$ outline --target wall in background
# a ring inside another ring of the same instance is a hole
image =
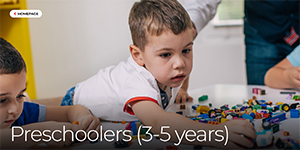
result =
[[[63,96],[68,89],[80,82],[96,74],[99,69],[112,65],[116,65],[121,61],[126,61],[129,56],[129,46],[132,42],[128,25],[128,17],[131,6],[137,0],[58,0],[54,1],[50,0],[28,0],[27,5],[28,9],[38,9],[43,12],[43,16],[38,19],[29,19],[30,34],[31,40],[33,63],[36,87],[37,99]],[[190,90],[212,84],[225,83],[246,84],[244,56],[244,47],[242,27],[221,27],[215,28],[212,24],[208,24],[199,34],[195,41],[194,52],[194,67],[190,79]]]
[[[245,48],[244,41],[243,26],[219,27],[214,27],[210,22],[199,34],[195,40],[194,53],[194,66],[190,81],[190,90],[200,87],[209,85],[214,84],[246,84],[245,56]]]

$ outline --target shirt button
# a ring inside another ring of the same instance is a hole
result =
[[[162,100],[166,99],[164,98],[166,97],[162,97]]]

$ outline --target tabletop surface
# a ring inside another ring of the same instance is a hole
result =
[[[195,115],[195,111],[191,110],[191,106],[195,104],[206,105],[212,102],[212,107],[218,108],[224,104],[228,104],[230,108],[237,104],[241,104],[249,99],[254,95],[260,100],[272,101],[273,103],[280,102],[291,104],[296,102],[290,99],[286,99],[289,94],[280,94],[280,92],[295,92],[294,96],[295,95],[300,95],[300,91],[293,89],[289,90],[275,89],[264,86],[251,86],[245,85],[223,84],[217,84],[192,90],[188,92],[193,98],[193,102],[186,102],[186,109],[180,111],[180,104],[175,104],[170,107],[167,111],[175,112],[182,111],[184,116],[190,116]],[[300,119],[291,119],[283,121],[280,128],[287,131],[291,132],[291,136],[294,138],[299,139]],[[92,144],[87,142],[79,144],[74,144],[71,149],[94,148],[114,148],[113,142],[100,142]],[[125,125],[108,122],[102,122],[103,130],[112,130],[121,129],[125,130]],[[143,144],[148,144],[148,146],[154,146],[153,149],[157,149],[156,145],[161,144],[165,146],[174,144],[169,142],[165,143],[160,142],[157,140],[152,140],[151,142]],[[253,94],[252,91],[253,88],[258,88],[266,90],[266,95],[261,95]],[[198,101],[198,98],[203,95],[208,95],[208,100],[201,102]],[[189,145],[181,145],[177,148],[182,149],[193,149],[193,146]],[[135,148],[142,148],[136,142],[128,148],[130,149]],[[207,147],[203,149],[215,149],[211,147]]]

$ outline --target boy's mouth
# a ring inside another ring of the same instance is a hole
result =
[[[6,120],[5,123],[10,124],[11,124],[16,120]]]
[[[180,74],[172,78],[171,79],[176,82],[181,81],[186,77],[184,74]]]

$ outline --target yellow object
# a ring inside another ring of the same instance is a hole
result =
[[[221,111],[223,112],[221,113],[223,117],[226,117],[225,111]]]
[[[251,104],[253,100],[254,99],[249,99],[248,101],[248,105],[251,106]]]
[[[196,112],[199,113],[206,113],[211,109],[209,107],[201,105],[200,105],[196,108]]]
[[[11,10],[15,9],[20,10],[26,10],[26,0],[21,0],[17,1],[15,0],[11,0],[11,3],[7,3],[8,0],[2,1],[4,0],[1,0],[0,9],[0,19],[1,24],[0,29],[0,36],[12,44],[21,54],[25,61],[27,68],[27,92],[31,100],[32,99],[36,99],[35,85],[34,78],[34,69],[33,69],[31,52],[30,39],[28,22],[28,18],[11,18],[9,14]]]
[[[222,118],[221,119],[221,123],[228,121],[228,119]]]

